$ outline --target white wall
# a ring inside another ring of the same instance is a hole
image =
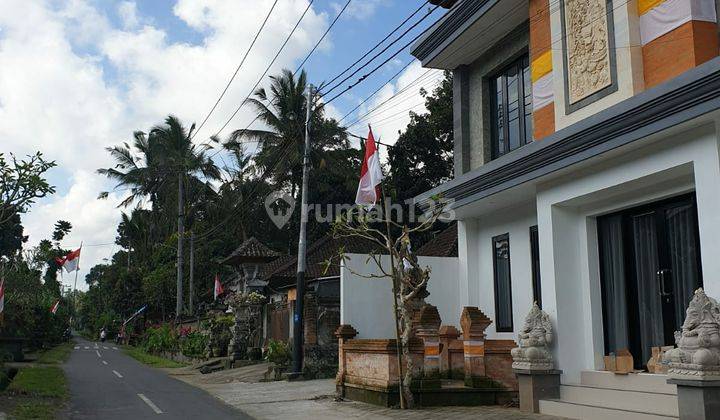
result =
[[[465,234],[474,245],[468,255],[467,263],[470,267],[466,270],[471,276],[467,281],[472,285],[470,303],[474,306],[478,306],[491,320],[495,320],[495,303],[493,261],[494,253],[492,239],[498,235],[509,234],[511,287],[514,332],[497,332],[495,321],[485,330],[488,337],[494,339],[517,339],[516,332],[521,328],[532,303],[532,272],[530,244],[530,227],[536,224],[534,201],[525,204],[474,219],[473,229],[466,229]]]
[[[368,255],[360,254],[349,254],[341,269],[341,324],[351,324],[358,332],[358,338],[395,338],[395,330],[391,284],[390,279],[365,278],[360,275],[378,275],[379,271],[372,259],[368,262]],[[419,264],[431,267],[431,275],[428,285],[429,296],[425,301],[438,307],[443,324],[453,325],[459,328],[459,320],[461,309],[459,305],[458,278],[458,258],[419,257]],[[388,257],[382,257],[384,267],[389,267]]]

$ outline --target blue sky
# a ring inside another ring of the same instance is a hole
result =
[[[39,150],[60,165],[48,176],[58,192],[40,201],[23,220],[32,244],[49,235],[56,219],[69,220],[75,227],[64,245],[70,248],[80,244],[113,243],[120,212],[116,207],[125,194],[117,190],[106,200],[96,200],[99,192],[113,189],[112,183],[96,174],[96,169],[113,165],[104,148],[129,140],[134,130],[147,130],[172,113],[188,124],[201,121],[233,72],[270,7],[272,0],[62,0],[4,0],[0,24],[0,120],[1,152],[23,155]],[[314,84],[329,80],[352,63],[424,2],[420,0],[352,0],[349,8],[305,66]],[[307,5],[307,0],[279,0],[274,13],[239,75],[197,141],[203,141],[223,124],[250,90]],[[404,50],[396,59],[327,108],[330,116],[341,117],[374,90],[382,86],[380,93],[357,111],[356,115],[367,111],[426,73],[416,62],[391,83],[384,83],[413,58]],[[284,68],[295,69],[338,13],[345,0],[317,0],[269,74]],[[423,111],[419,87],[432,88],[440,76],[431,75],[385,106],[372,117],[375,134],[391,144],[410,119],[407,110]],[[87,247],[83,272],[113,253],[114,246]],[[444,14],[441,8],[373,64],[379,63]],[[250,109],[242,109],[222,136],[249,123],[254,116]],[[365,121],[350,131],[365,136]]]

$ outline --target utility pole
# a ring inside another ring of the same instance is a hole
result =
[[[190,235],[190,245],[189,268],[189,315],[194,315],[194,231],[191,230]]]
[[[184,176],[183,171],[180,171],[178,175],[178,225],[177,264],[176,295],[176,321],[180,319],[183,307],[183,261],[184,217],[184,201],[183,180]]]
[[[302,375],[303,359],[303,350],[304,338],[303,336],[304,302],[306,260],[306,229],[308,214],[308,200],[310,140],[310,125],[313,94],[313,87],[310,83],[307,90],[306,111],[305,140],[303,162],[303,174],[301,196],[301,216],[298,248],[295,314],[293,320],[293,366],[292,375],[297,376]]]

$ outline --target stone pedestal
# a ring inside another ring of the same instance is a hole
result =
[[[712,419],[716,420],[720,419],[720,380],[683,379],[675,378],[671,378],[666,382],[677,385],[677,390],[679,417],[682,420],[703,420]]]
[[[558,370],[541,370],[519,369],[512,369],[518,378],[520,409],[522,412],[535,413],[539,413],[539,400],[544,399],[556,399],[560,397],[560,375],[562,372]]]
[[[488,386],[488,378],[486,377],[484,355],[485,335],[484,331],[489,326],[492,321],[480,310],[476,307],[464,307],[461,317],[461,326],[463,333],[465,382],[466,386],[475,387],[481,387]]]
[[[346,369],[346,363],[347,363],[344,350],[344,346],[347,341],[357,336],[358,332],[349,324],[341,324],[336,331],[335,335],[338,339],[338,368],[336,378],[336,386],[340,397],[344,397],[344,384]]]

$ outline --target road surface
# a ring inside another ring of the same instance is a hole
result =
[[[64,366],[71,394],[68,415],[71,419],[224,419],[250,419],[252,418],[228,406],[201,390],[167,376],[164,372],[147,366],[124,354],[121,349],[112,342],[98,343],[75,337],[76,344],[69,360]]]

